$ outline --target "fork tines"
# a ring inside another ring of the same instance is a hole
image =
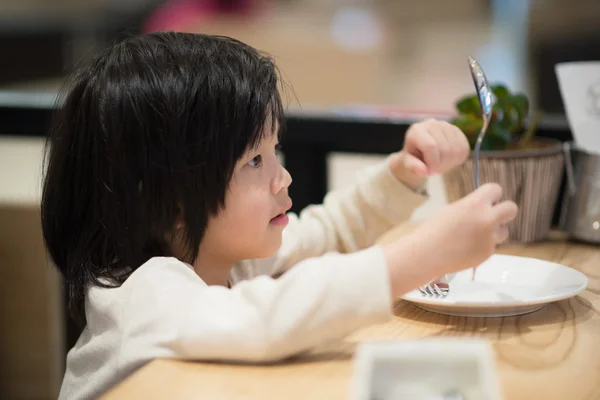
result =
[[[439,285],[434,283],[435,284],[431,284],[419,287],[420,292],[425,295],[434,296],[446,296],[449,292],[449,287],[446,286],[448,285],[440,286]]]

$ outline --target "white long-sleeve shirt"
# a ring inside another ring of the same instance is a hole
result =
[[[231,272],[232,289],[206,285],[190,266],[174,258],[155,257],[143,264],[118,288],[91,287],[87,293],[85,307],[87,324],[76,344],[67,356],[67,366],[59,399],[95,399],[153,358],[169,358],[239,362],[265,362],[277,360],[305,351],[327,340],[344,337],[360,327],[387,320],[391,315],[392,303],[388,270],[381,248],[372,244],[381,234],[408,218],[425,199],[424,195],[410,190],[393,176],[384,162],[365,171],[356,184],[348,189],[329,193],[321,205],[307,207],[298,217],[292,214],[289,225],[284,229],[282,248],[270,259],[241,261]],[[272,277],[284,273],[277,280]]]

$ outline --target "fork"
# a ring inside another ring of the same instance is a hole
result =
[[[445,277],[441,278],[441,279],[433,281],[426,285],[419,287],[419,291],[424,295],[431,296],[439,296],[444,297],[448,295],[449,291],[449,286],[446,281]]]

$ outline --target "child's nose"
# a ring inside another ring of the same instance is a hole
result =
[[[288,188],[292,182],[292,178],[289,172],[282,166],[281,166],[276,177],[272,182],[271,187],[272,194],[276,195],[283,190]]]

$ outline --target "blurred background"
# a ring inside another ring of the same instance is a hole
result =
[[[14,124],[30,124],[27,114],[13,114],[19,110],[50,104],[70,67],[80,59],[117,39],[133,34],[161,30],[213,33],[233,36],[273,55],[291,89],[286,92],[290,109],[319,110],[352,106],[376,105],[403,113],[446,115],[453,113],[456,99],[474,89],[466,63],[467,54],[477,57],[491,82],[502,82],[512,90],[526,92],[534,108],[549,118],[565,118],[553,65],[561,61],[600,60],[600,2],[596,0],[271,0],[0,0],[0,107],[10,110],[0,116],[12,123],[0,124],[0,399],[43,399],[56,397],[64,369],[65,329],[59,278],[46,261],[39,225],[39,189],[44,131],[36,135],[18,135]],[[381,160],[382,155],[339,153],[328,154],[327,188],[339,188],[351,182],[357,169]],[[431,199],[414,217],[423,219],[446,202],[441,181],[432,178],[430,185]]]

